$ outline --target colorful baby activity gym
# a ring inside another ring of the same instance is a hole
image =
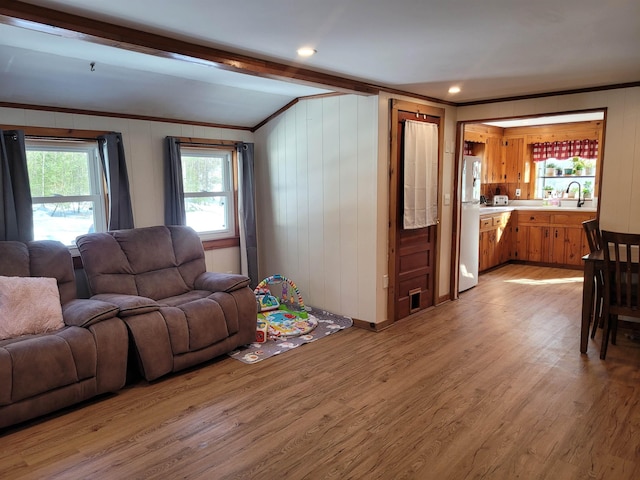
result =
[[[294,282],[284,276],[276,274],[266,278],[254,289],[258,306],[258,329],[257,342],[270,336],[279,337],[293,337],[303,335],[308,333],[318,326],[318,319],[309,314],[305,306],[300,292]],[[266,326],[266,335],[262,335]]]
[[[246,364],[252,364],[322,338],[341,330],[352,326],[353,322],[351,318],[334,314],[323,310],[306,306],[299,290],[294,282],[282,275],[273,275],[266,278],[256,287],[254,291],[258,308],[256,338],[256,342],[249,345],[243,346],[227,355]]]

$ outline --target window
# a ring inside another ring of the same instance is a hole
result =
[[[575,157],[568,159],[559,159],[552,157],[538,163],[538,169],[536,177],[536,183],[535,198],[578,198],[578,188],[582,189],[580,195],[584,198],[592,198],[594,191],[594,185],[596,177],[596,159],[590,158]]]
[[[210,240],[235,236],[235,219],[232,151],[212,148],[183,147],[181,153],[184,198],[187,225],[200,233],[202,238]]]
[[[76,236],[96,231],[106,231],[106,220],[103,176],[99,158],[97,142],[85,141],[65,141],[33,139],[26,138],[27,163],[33,206],[34,240],[57,240],[68,246],[75,245]]]

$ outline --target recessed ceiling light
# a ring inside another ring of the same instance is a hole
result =
[[[302,47],[297,50],[297,54],[300,56],[305,57],[309,57],[313,55],[318,52],[316,50],[310,47]]]
[[[449,88],[448,92],[451,94],[456,94],[460,92],[461,90],[462,89],[458,86],[453,86]]]

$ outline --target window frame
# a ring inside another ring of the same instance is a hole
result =
[[[79,137],[67,130],[59,133],[53,133],[52,129],[13,127],[25,130],[25,152],[33,151],[54,152],[85,152],[89,155],[88,168],[90,193],[86,195],[62,195],[57,197],[47,196],[32,196],[32,204],[54,204],[68,202],[91,202],[93,207],[94,231],[99,232],[105,232],[108,228],[108,194],[105,175],[101,164],[99,151],[101,147],[97,138],[104,132],[92,132],[88,136],[85,130],[83,136]],[[77,250],[75,243],[65,244],[73,253]],[[43,135],[42,130],[46,130],[48,134]]]
[[[223,231],[197,231],[206,250],[239,246],[238,190],[238,168],[237,153],[234,142],[215,140],[206,140],[188,141],[180,139],[181,166],[184,173],[184,162],[182,157],[200,153],[204,156],[223,153],[228,160],[225,172],[230,176],[226,180],[228,190],[221,192],[185,192],[183,184],[183,198],[214,197],[225,196],[231,204],[227,210],[227,215],[229,227]]]
[[[236,150],[236,141],[195,138],[193,137],[178,137],[182,145],[189,147],[194,144],[227,149],[232,152],[234,206],[233,217],[236,221],[235,232],[234,236],[222,239],[214,240],[201,239],[205,250],[212,250],[236,247],[240,246],[238,207],[238,158]],[[111,133],[106,130],[88,130],[69,128],[45,127],[5,124],[1,124],[0,129],[7,130],[21,130],[25,133],[25,137],[36,137],[54,139],[73,140],[98,141],[98,137]],[[75,268],[83,268],[76,246],[68,247],[73,255]],[[104,201],[107,224],[109,219],[108,210],[109,196],[105,179],[104,190]]]

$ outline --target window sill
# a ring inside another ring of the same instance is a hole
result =
[[[227,248],[240,247],[240,240],[239,236],[230,237],[222,239],[210,240],[202,240],[203,246],[205,251],[212,250]]]

